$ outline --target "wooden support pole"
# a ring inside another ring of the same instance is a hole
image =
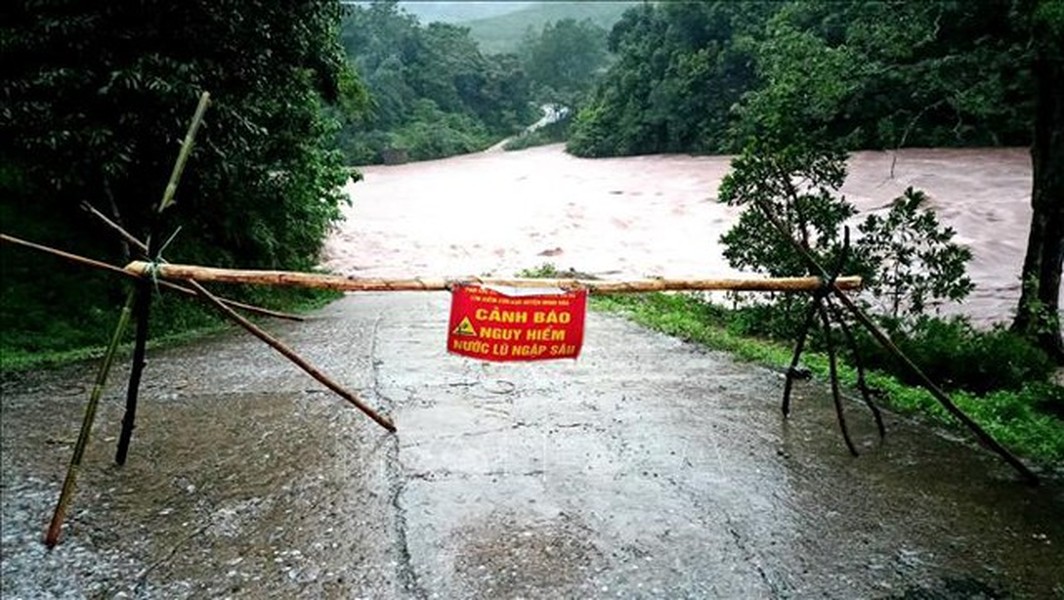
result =
[[[422,278],[404,279],[358,278],[316,273],[227,269],[177,264],[153,264],[135,260],[124,268],[135,275],[154,275],[163,278],[223,283],[232,283],[319,288],[350,292],[363,291],[445,291],[457,284],[473,284],[531,288],[585,289],[594,293],[625,293],[679,290],[700,291],[814,291],[823,285],[819,277],[767,278],[672,279],[650,279],[623,281],[612,281],[569,279],[494,279],[473,277],[465,278]],[[861,277],[841,277],[836,280],[836,286],[845,290],[860,289]]]
[[[857,373],[857,387],[861,393],[862,399],[873,415],[880,438],[885,438],[885,426],[881,412],[872,399],[871,389],[866,382],[864,362],[858,349],[856,341],[850,326],[841,311],[832,301],[831,297],[825,297],[825,301],[835,320],[839,324],[848,345],[851,350],[851,354]]]
[[[125,463],[132,434],[135,424],[139,387],[143,372],[146,365],[146,348],[148,333],[150,306],[152,299],[151,280],[145,279],[136,284],[135,293],[136,297],[133,307],[133,317],[136,321],[134,349],[129,380],[126,392],[126,407],[121,422],[120,434],[116,450],[115,461],[117,465],[121,466]]]
[[[109,345],[103,359],[87,404],[81,428],[79,434],[56,507],[45,537],[45,543],[48,548],[54,547],[57,543],[68,506],[75,490],[77,476],[90,435],[99,401],[101,397],[121,339],[129,324],[135,292],[130,291]]]
[[[972,432],[981,443],[996,453],[1023,476],[1031,485],[1039,484],[1039,477],[951,401],[948,395],[943,391],[914,363],[893,342],[856,303],[843,292],[844,288],[836,283],[830,290],[854,317],[883,347],[900,360],[903,364],[946,410]],[[790,235],[786,227],[763,200],[755,199],[757,206],[777,231],[803,258],[813,271],[819,273],[825,280],[829,279],[828,274],[812,254]]]
[[[38,244],[0,233],[0,242],[7,243],[35,250],[52,255],[77,264],[107,271],[126,278],[139,281],[141,277],[123,269],[106,263],[46,246]],[[261,316],[301,322],[306,320],[301,316],[272,310],[220,297],[219,300],[228,306]],[[163,288],[172,290],[191,297],[198,297],[197,293],[191,289],[168,281],[160,280],[156,283]]]
[[[393,433],[396,429],[392,421],[374,410],[364,403],[356,396],[343,388],[305,360],[284,344],[231,309],[227,307],[197,282],[191,280],[187,282],[200,294],[202,299],[245,329],[276,350],[311,376],[360,410],[384,428]]]
[[[115,460],[119,466],[124,465],[135,424],[135,418],[141,377],[146,364],[146,347],[152,299],[152,288],[150,279],[144,278],[137,286],[137,297],[134,307],[134,317],[136,321],[136,336],[129,382],[127,389],[126,409],[121,422],[121,429],[117,446]],[[160,221],[162,213],[173,203],[179,181],[192,151],[196,134],[201,125],[210,100],[209,92],[203,92],[190,123],[161,200],[152,218],[147,237],[145,258],[153,259],[157,250],[155,233]]]

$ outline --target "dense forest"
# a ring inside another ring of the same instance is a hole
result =
[[[4,232],[121,265],[131,257],[130,247],[79,207],[85,201],[143,239],[147,235],[200,92],[209,90],[213,99],[176,197],[176,204],[154,227],[162,241],[177,233],[162,255],[169,260],[264,268],[310,269],[317,263],[322,241],[345,199],[339,189],[348,176],[338,152],[328,148],[337,126],[326,109],[358,114],[366,98],[339,45],[340,5],[333,3],[276,1],[91,3],[72,0],[43,3],[20,1],[4,4],[0,26],[5,76],[0,93],[0,211]],[[5,245],[3,249],[0,316],[5,362],[20,355],[103,344],[115,320],[124,284],[117,278]],[[203,318],[183,300],[164,295],[152,319],[157,334],[204,324]]]
[[[609,34],[609,49],[617,58],[575,125],[569,150],[579,156],[604,156],[670,152],[728,153],[738,151],[750,137],[762,135],[784,117],[800,129],[811,125],[852,149],[912,146],[1023,145],[1030,141],[1033,114],[1028,31],[1019,3],[999,0],[980,2],[872,2],[812,0],[792,3],[697,2],[646,4],[627,12]]]
[[[369,91],[370,105],[368,112],[348,117],[338,139],[348,164],[367,164],[391,160],[425,160],[480,150],[518,132],[540,117],[540,106],[549,102],[571,105],[591,88],[596,73],[606,64],[606,31],[588,20],[562,19],[538,29],[527,28],[513,53],[489,54],[482,51],[465,26],[439,22],[424,24],[393,0],[347,7],[341,27],[341,43]]]
[[[403,150],[416,160],[475,151],[535,120],[529,82],[515,56],[483,56],[464,28],[439,22],[424,26],[413,16],[399,9],[395,2],[376,2],[366,7],[354,6],[348,8],[343,20],[340,41],[371,92],[371,109],[366,115],[349,120],[340,137],[340,145],[351,164],[365,164],[383,160],[382,151]]]

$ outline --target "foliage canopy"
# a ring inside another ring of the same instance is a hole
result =
[[[416,160],[441,157],[480,150],[499,138],[512,134],[534,119],[528,75],[515,55],[483,55],[465,27],[437,22],[424,25],[392,0],[346,7],[340,37],[345,52],[363,78],[370,94],[371,106],[368,112],[348,120],[339,136],[339,143],[349,164],[381,163],[387,150],[400,149]]]
[[[48,3],[21,1],[5,7],[0,31],[7,72],[0,96],[0,213],[5,231],[119,264],[128,257],[124,248],[77,206],[87,200],[140,237],[145,235],[201,90],[211,91],[213,101],[171,210],[161,228],[164,236],[181,227],[177,240],[167,251],[168,259],[247,267],[308,269],[316,264],[325,233],[340,215],[341,187],[347,177],[338,153],[327,149],[336,125],[322,110],[331,103],[338,110],[357,110],[365,96],[356,75],[347,68],[337,40],[340,6],[337,2],[253,0],[238,2],[185,2],[89,3],[59,0]],[[3,254],[3,307],[0,320],[9,340],[26,340],[31,349],[99,341],[117,299],[116,282],[73,267],[44,265],[45,259],[7,248]],[[40,303],[52,307],[49,314],[33,308]]]
[[[1004,0],[981,2],[863,2],[855,0],[815,0],[798,2],[715,2],[646,4],[628,11],[610,33],[610,50],[618,56],[589,105],[578,115],[569,150],[583,157],[671,152],[716,153],[741,151],[747,139],[779,130],[778,117],[797,113],[808,117],[797,122],[817,122],[822,131],[851,149],[892,147],[1023,144],[1031,137],[1031,73],[1024,66],[1029,52],[1024,21],[1014,1]]]

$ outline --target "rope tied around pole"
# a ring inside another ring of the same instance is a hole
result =
[[[822,300],[830,295],[835,284],[836,276],[833,275],[827,279],[819,276],[820,284],[812,293],[814,300],[818,301]]]
[[[167,260],[162,256],[163,252],[167,249],[181,231],[181,227],[179,225],[160,247],[154,256],[149,259],[147,270],[147,274],[151,280],[157,295],[161,295],[160,286],[160,277],[159,270],[162,265],[169,264]]]
[[[160,281],[162,281],[159,271],[164,261],[161,261],[158,256],[155,259],[147,261],[144,274],[149,278],[158,295],[160,292]]]

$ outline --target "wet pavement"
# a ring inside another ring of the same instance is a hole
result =
[[[435,293],[352,295],[320,311],[310,323],[268,325],[314,363],[395,419],[399,433],[391,436],[257,341],[237,331],[152,354],[129,461],[121,470],[111,464],[126,373],[117,371],[100,411],[63,540],[50,554],[40,542],[63,476],[95,367],[91,362],[3,381],[0,477],[0,591],[5,599],[48,597],[550,598],[573,597],[678,598],[883,598],[1060,597],[1064,589],[1064,485],[1025,486],[995,456],[919,424],[887,414],[888,437],[880,443],[870,418],[857,401],[846,405],[862,457],[850,458],[835,428],[829,393],[821,382],[800,382],[791,419],[783,422],[777,409],[783,383],[778,373],[687,344],[608,315],[589,314],[583,355],[576,361],[512,364],[483,363],[444,354],[448,296]]]

